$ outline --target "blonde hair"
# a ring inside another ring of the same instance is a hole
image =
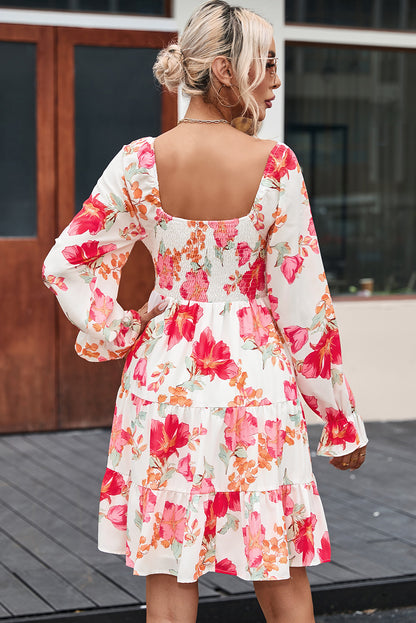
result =
[[[258,125],[259,109],[252,92],[258,86],[265,76],[265,67],[273,35],[273,30],[271,24],[251,10],[240,7],[233,7],[223,0],[212,0],[200,6],[191,16],[177,44],[171,44],[161,51],[153,68],[156,79],[170,91],[177,91],[180,84],[184,94],[191,96],[201,95],[206,96],[211,88],[212,80],[211,65],[216,56],[226,56],[230,61],[244,107],[243,114],[248,113],[253,118],[255,129]]]

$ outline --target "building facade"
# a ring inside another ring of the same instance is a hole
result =
[[[201,3],[195,0],[19,0],[0,2],[0,176],[2,192],[0,202],[0,240],[4,261],[0,270],[3,283],[1,375],[5,389],[0,400],[0,431],[41,430],[110,424],[122,363],[114,362],[94,366],[76,357],[72,348],[76,331],[68,323],[39,279],[41,262],[56,236],[88,196],[103,168],[122,144],[144,135],[157,134],[174,125],[185,109],[186,101],[168,96],[156,87],[150,70],[158,50],[180,33],[191,11]],[[416,145],[415,100],[416,0],[245,0],[239,3],[257,11],[273,23],[282,86],[262,128],[261,136],[287,142],[297,154],[305,175],[324,261],[340,324],[346,368],[364,419],[413,418],[408,406],[415,367],[413,360],[416,338],[412,323],[416,310],[416,181],[413,171]],[[152,266],[142,247],[137,244],[122,276],[121,302],[130,308],[142,305],[152,287]]]

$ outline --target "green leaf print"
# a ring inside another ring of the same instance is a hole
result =
[[[119,463],[121,458],[121,454],[114,449],[113,448],[109,456],[111,462],[113,467],[119,466],[118,465]]]
[[[287,468],[286,468],[284,473],[283,482],[284,485],[292,485],[293,483],[294,482],[290,480],[287,474]]]
[[[182,550],[182,544],[180,543],[175,539],[174,539],[171,546],[171,550],[175,558],[178,560],[181,554]]]
[[[251,578],[250,578],[252,581],[261,580],[265,577],[265,570],[264,566],[262,566],[258,568],[254,570],[253,571],[250,567],[250,574]]]
[[[237,447],[233,454],[239,458],[247,458],[247,449],[241,446],[239,447]]]
[[[176,472],[176,468],[174,467],[172,467],[168,469],[167,470],[163,475],[160,480],[160,485],[171,478]]]
[[[134,520],[135,526],[136,524],[141,531],[143,525],[143,521],[142,517],[137,510],[136,512],[135,510],[135,518]]]
[[[224,444],[220,444],[219,458],[224,464],[226,468],[226,470],[228,470],[229,462],[232,455],[232,453]]]
[[[324,323],[325,315],[325,308],[322,308],[313,318],[311,328],[312,331],[320,327]]]
[[[294,426],[299,426],[302,417],[300,409],[294,414],[289,414],[289,417]]]
[[[230,514],[227,514],[227,520],[224,526],[219,531],[220,534],[225,534],[230,530],[237,531],[238,529],[239,524],[239,520],[234,516]]]
[[[242,349],[247,350],[253,350],[257,349],[257,345],[256,344],[253,340],[249,339],[247,339],[246,341],[245,339],[243,346],[242,344]]]
[[[131,182],[132,179],[140,172],[138,167],[137,164],[133,164],[133,165],[128,167],[128,169],[125,169],[125,177],[126,181]]]
[[[289,244],[286,242],[280,242],[272,247],[275,251],[277,255],[276,261],[275,263],[275,267],[280,267],[283,262],[285,256],[289,254],[290,254],[291,250]]]
[[[110,197],[112,201],[115,205],[117,210],[120,212],[126,212],[126,208],[123,201],[119,196],[115,195],[112,193],[110,193]]]
[[[341,372],[340,374],[340,371],[334,368],[333,367],[331,374],[331,380],[333,385],[340,384],[338,385],[342,385],[343,383],[343,376]]]

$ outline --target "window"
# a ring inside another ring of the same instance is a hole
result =
[[[294,149],[303,168],[328,279],[333,291],[338,293],[353,292],[359,288],[361,279],[371,279],[376,293],[416,292],[416,179],[413,169],[416,153],[416,128],[413,111],[416,105],[416,87],[413,79],[416,69],[416,55],[414,51],[407,52],[294,44],[287,45],[285,86],[286,90],[285,114],[286,140]]]
[[[286,21],[291,22],[356,27],[403,30],[416,30],[416,9],[414,0],[300,0],[286,0]]]
[[[18,9],[24,8],[31,9],[78,11],[128,14],[153,15],[170,17],[171,13],[170,0],[0,0],[0,8],[4,7]]]

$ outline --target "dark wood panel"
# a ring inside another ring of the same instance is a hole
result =
[[[161,48],[178,36],[173,32],[119,31],[95,29],[59,28],[57,52],[58,66],[57,78],[58,92],[58,142],[59,146],[58,167],[58,202],[59,206],[58,233],[69,223],[73,216],[74,208],[75,160],[74,61],[74,45],[84,45],[114,47]],[[111,425],[115,400],[120,381],[123,361],[106,362],[99,365],[82,360],[75,354],[74,346],[77,330],[69,324],[63,314],[59,312],[58,324],[59,340],[58,368],[59,372],[58,393],[59,428],[73,428]],[[120,303],[127,309],[138,309],[146,301],[154,283],[154,273],[153,264],[149,254],[142,243],[137,243],[123,271],[120,286]],[[162,96],[162,130],[166,131],[175,125],[177,120],[177,98],[165,92]]]
[[[36,43],[36,118],[37,154],[37,213],[38,234],[36,238],[0,238],[0,252],[3,258],[0,270],[2,289],[2,347],[0,355],[0,373],[3,389],[0,395],[0,432],[51,429],[56,428],[56,404],[55,309],[53,299],[41,283],[41,266],[53,238],[55,227],[55,173],[54,104],[54,48],[53,29],[45,27],[0,24],[0,40]]]

